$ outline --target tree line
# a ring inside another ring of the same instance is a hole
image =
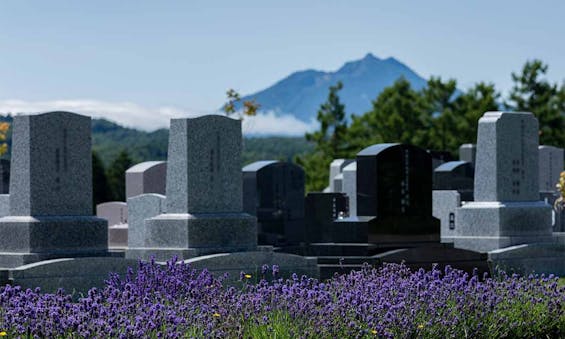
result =
[[[372,103],[372,109],[360,115],[352,114],[350,122],[346,117],[346,109],[339,97],[339,92],[343,86],[340,82],[330,87],[328,97],[317,112],[318,130],[304,136],[315,145],[313,151],[305,155],[295,157],[295,161],[306,170],[306,191],[322,191],[328,184],[328,168],[331,161],[338,158],[353,158],[362,149],[373,144],[389,142],[405,143],[415,145],[425,149],[448,151],[455,155],[459,146],[464,143],[476,143],[478,120],[484,112],[497,110],[526,111],[534,113],[539,122],[540,144],[565,147],[565,83],[559,84],[548,81],[546,77],[548,65],[539,60],[533,60],[525,63],[520,73],[511,73],[513,85],[507,97],[503,98],[492,83],[480,82],[463,91],[458,89],[456,79],[443,80],[439,77],[431,77],[424,88],[417,92],[406,79],[400,78],[391,86],[383,90]]]

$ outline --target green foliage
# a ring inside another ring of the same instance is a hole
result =
[[[92,174],[93,196],[93,211],[95,211],[98,204],[112,200],[111,199],[111,194],[104,166],[96,151],[92,151]]]
[[[306,140],[314,143],[314,150],[309,154],[296,157],[296,163],[304,168],[306,175],[306,192],[323,190],[328,181],[328,170],[329,165],[333,159],[348,157],[351,153],[351,145],[347,140],[347,122],[345,118],[345,106],[341,103],[337,92],[343,88],[342,82],[338,82],[335,86],[330,87],[327,101],[320,106],[317,115],[317,119],[320,124],[320,129],[313,133],[306,133]]]
[[[109,166],[107,170],[107,178],[110,188],[110,192],[111,200],[116,201],[125,201],[125,171],[131,167],[134,163],[126,150],[122,150]]]
[[[241,102],[241,97],[239,93],[233,89],[229,89],[226,93],[227,98],[227,102],[224,104],[223,109],[224,113],[229,116],[237,115],[239,119],[243,119],[244,116],[255,116],[260,106],[255,100],[248,100]],[[239,105],[242,105],[242,111],[237,110]]]
[[[521,74],[512,73],[512,77],[514,84],[507,104],[512,110],[533,112],[536,116],[539,122],[540,130],[540,144],[552,145],[560,147],[565,146],[565,83],[560,87],[556,84],[549,83],[544,77],[547,71],[548,66],[539,60],[527,61],[522,70]]]

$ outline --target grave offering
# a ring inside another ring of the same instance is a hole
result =
[[[96,205],[96,213],[97,217],[108,220],[108,246],[111,248],[119,248],[126,249],[128,242],[127,238],[128,236],[128,205],[124,202],[113,201]]]
[[[478,132],[478,139],[475,170],[474,197],[475,201],[466,203],[456,211],[454,246],[459,248],[482,252],[486,252],[514,245],[539,242],[551,241],[551,207],[539,199],[538,122],[532,113],[486,112],[479,121]]]
[[[462,144],[459,148],[459,160],[461,161],[465,161],[471,163],[474,167],[475,163],[477,146],[474,144]]]
[[[129,168],[126,172],[126,199],[138,195],[148,193],[154,193],[164,195],[166,188],[166,180],[167,162],[163,161],[147,161],[135,165]]]
[[[241,121],[217,115],[211,115],[190,119],[171,119],[167,168],[166,193],[166,212],[145,221],[144,248],[138,250],[139,257],[146,260],[154,255],[157,260],[166,261],[176,254],[181,260],[208,254],[225,252],[252,251],[257,249],[257,236],[256,219],[243,211],[242,201],[241,150]]]
[[[243,211],[257,217],[258,229],[258,238],[259,244],[268,245],[280,245],[299,238],[298,234],[303,231],[304,223],[304,196],[305,174],[302,168],[292,163],[276,161],[257,161],[242,168],[243,176]]]
[[[344,167],[342,172],[343,176],[343,188],[342,192],[348,196],[349,204],[349,208],[348,208],[350,216],[357,216],[357,207],[356,203],[357,199],[357,191],[356,187],[357,175],[357,164],[355,161]]]
[[[91,118],[68,112],[52,112],[36,115],[23,115],[15,116],[13,121],[12,168],[10,180],[9,215],[0,219],[0,267],[9,268],[52,258],[107,255],[107,220],[92,216]]]

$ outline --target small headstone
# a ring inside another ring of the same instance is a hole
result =
[[[559,180],[560,174],[564,169],[564,149],[545,145],[540,145],[538,149],[539,151],[539,192],[556,192],[556,185]]]
[[[10,170],[10,161],[6,159],[0,159],[0,194],[8,194],[9,192]]]
[[[453,157],[450,152],[446,151],[440,151],[428,150],[427,152],[431,155],[432,161],[432,170],[443,164],[454,160]]]
[[[475,168],[474,201],[465,204],[456,211],[456,235],[454,239],[454,247],[484,252],[519,244],[538,242],[551,241],[551,206],[539,200],[538,122],[532,113],[488,112],[479,120],[477,151]]]
[[[107,221],[92,216],[91,118],[68,112],[52,112],[38,115],[23,115],[15,116],[13,122],[13,136],[9,203],[10,215],[0,218],[0,267],[14,267],[44,259],[74,256],[90,256],[107,255]]]
[[[166,186],[166,173],[167,163],[164,161],[147,161],[135,165],[129,168],[126,172],[126,199],[137,195],[149,193],[165,194]]]
[[[357,180],[357,164],[355,161],[344,167],[343,172],[343,188],[342,192],[347,194],[349,201],[349,216],[357,216],[357,203],[356,205],[357,197],[357,190],[356,186]]]
[[[331,162],[330,166],[329,183],[329,188],[328,192],[339,192],[335,190],[334,183],[333,179],[342,172],[343,168],[355,160],[353,159],[335,159]]]
[[[128,205],[124,202],[113,201],[100,204],[96,205],[96,213],[97,217],[102,218],[107,220],[109,226],[124,224],[128,224]]]
[[[128,224],[128,236],[127,240],[128,248],[126,251],[126,258],[135,259],[149,255],[150,250],[146,249],[145,239],[150,236],[147,228],[146,227],[145,220],[157,216],[166,212],[165,199],[166,196],[152,193],[139,195],[129,198],[127,203],[129,215]]]
[[[456,224],[455,216],[457,208],[461,207],[462,204],[461,193],[456,190],[433,190],[433,216],[440,220],[441,228],[441,243],[453,243],[453,239],[457,225]]]
[[[339,242],[338,239],[333,239],[332,227],[334,220],[348,216],[348,209],[347,196],[343,193],[321,193],[316,192],[312,193],[308,193],[305,200],[305,239],[310,243],[335,242]]]
[[[436,190],[447,190],[468,191],[472,191],[474,186],[474,168],[471,163],[463,161],[450,161],[439,166],[434,170],[433,189]]]
[[[257,217],[259,244],[279,245],[295,238],[294,234],[302,230],[304,226],[304,196],[305,174],[302,168],[292,163],[276,161],[257,161],[242,168],[243,180],[243,211]]]
[[[476,144],[462,144],[459,148],[459,160],[461,161],[465,161],[470,163],[474,166],[475,165],[476,151],[477,149]]]

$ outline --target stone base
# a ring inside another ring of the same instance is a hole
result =
[[[470,202],[457,209],[456,214],[454,244],[456,248],[466,249],[481,252],[487,252],[514,245],[539,242],[552,242],[552,221],[551,206],[541,201],[532,202]]]
[[[558,243],[535,243],[529,244],[519,245],[492,251],[488,253],[489,264],[493,270],[502,270],[509,274],[516,273],[524,275],[532,274],[553,274],[561,277],[565,277],[565,245]]]
[[[122,224],[120,225],[114,225],[108,227],[108,244],[109,248],[118,249],[126,249],[128,246],[128,224]]]
[[[257,233],[256,218],[245,213],[216,213],[212,214],[163,214],[145,220],[145,234],[143,238],[144,247],[130,248],[126,251],[126,258],[148,260],[153,256],[158,260],[165,261],[176,255],[181,260],[209,254],[232,252],[253,251],[257,250]]]
[[[432,216],[427,217],[419,216],[390,216],[392,217],[378,218],[369,224],[368,235],[368,242],[373,244],[386,245],[390,247],[406,247],[401,244],[412,243],[419,243],[422,245],[440,243],[440,221]]]
[[[376,222],[376,217],[372,216],[353,216],[351,217],[334,220],[331,229],[331,234],[333,242],[348,243],[368,243],[368,231],[371,225]]]
[[[108,228],[106,220],[89,216],[54,216],[44,217],[16,216],[0,217],[0,267],[14,267],[48,259],[68,257],[103,256],[108,256]]]

